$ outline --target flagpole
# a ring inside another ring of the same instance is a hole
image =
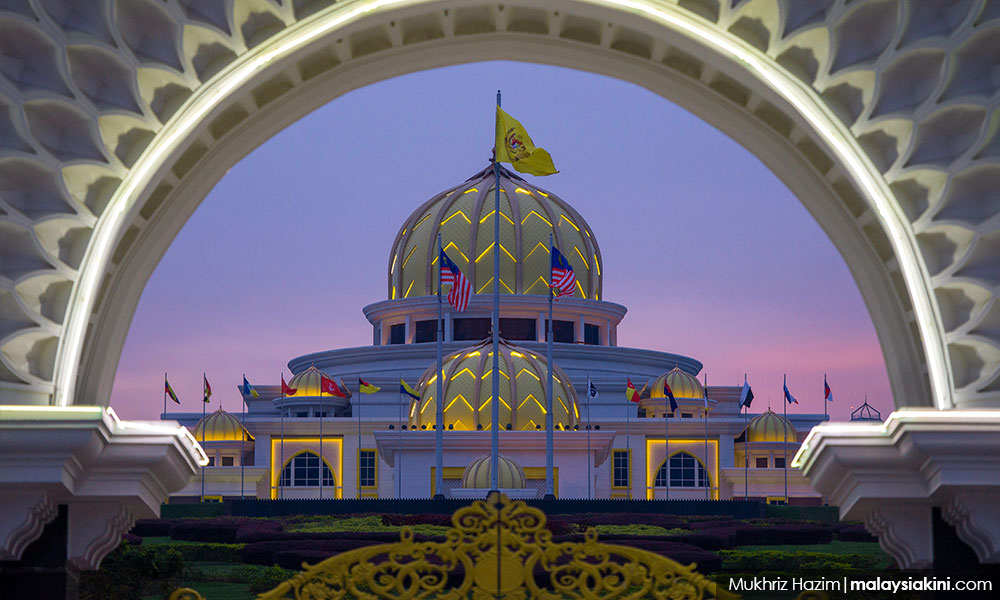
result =
[[[707,379],[707,372],[703,374],[704,380],[704,384],[703,388],[705,405],[703,414],[704,420],[704,428],[705,432],[704,441],[705,462],[706,476],[706,499],[711,500],[711,482],[708,471],[709,452],[708,447],[708,430]]]
[[[745,467],[745,485],[744,500],[748,500],[748,475],[749,453],[749,444],[747,428],[748,426],[748,406],[744,404],[743,408],[744,410],[744,445]],[[744,386],[748,385],[747,384],[746,374],[745,373]]]
[[[827,397],[826,389],[828,385],[827,380],[827,376],[828,375],[824,374],[824,413],[825,421],[828,420]]]
[[[167,380],[167,374],[165,371],[164,375],[163,404],[163,413],[165,416],[167,406],[166,402],[167,394],[166,389],[168,381]]]
[[[632,478],[631,467],[630,442],[629,427],[631,403],[631,399],[627,393],[626,402],[626,440],[627,480],[626,494],[628,499],[631,499]],[[630,374],[627,374],[627,381],[630,381]],[[655,494],[655,487],[654,489],[654,496]]]
[[[323,499],[324,470],[323,447],[323,420],[324,406],[322,398],[323,387],[321,379],[320,391],[319,410],[319,466],[319,499]]]
[[[280,464],[278,473],[279,477],[278,487],[279,489],[279,498],[283,499],[283,491],[282,478],[284,466],[284,427],[283,429],[285,410],[286,410],[284,401],[282,403],[280,417]],[[282,398],[284,398],[284,390],[282,390]],[[283,377],[283,371],[282,373],[282,379]]]
[[[397,402],[397,456],[395,458],[395,462],[397,490],[397,499],[401,499],[402,495],[402,485],[401,481],[402,471],[402,466],[400,463],[402,459],[402,452],[398,450],[401,445],[402,419],[402,386],[400,383]],[[402,376],[400,373],[400,381],[402,381]]]
[[[499,290],[499,227],[500,205],[500,173],[499,154],[500,148],[494,148],[493,164],[495,180],[494,209],[493,288],[492,338],[493,354],[493,363],[491,379],[492,389],[492,398],[491,459],[491,491],[499,491],[499,422],[500,418],[499,403]],[[501,106],[501,91],[497,90],[497,107]]]
[[[357,496],[360,501],[361,497],[360,463],[360,452],[362,444],[361,404],[361,397],[362,395],[359,382],[358,399],[358,430],[357,453],[357,458],[358,462],[357,466],[358,470],[357,477]],[[347,394],[347,387],[345,383],[343,392]],[[360,376],[358,373],[357,377],[360,381]],[[340,383],[344,383],[342,377]]]
[[[444,267],[442,257],[443,253],[441,233],[437,237],[439,248],[438,267],[438,284],[437,289],[438,311],[436,343],[437,365],[435,444],[435,499],[444,499],[443,488],[443,434],[444,412],[443,385],[443,316],[441,271]]]
[[[786,374],[783,380],[783,399],[784,417],[785,421],[783,424],[783,436],[784,440],[783,449],[783,464],[784,486],[785,505],[788,505],[787,472],[787,429],[788,425],[787,416],[787,408],[789,401],[787,390],[787,385]]]
[[[246,398],[241,394],[241,446],[240,467],[241,465],[241,500],[245,497],[245,445],[246,430],[245,426],[246,406]]]
[[[207,403],[204,400],[205,387],[204,384],[207,381],[205,373],[203,371],[203,418],[201,423],[202,427],[202,447],[204,448],[205,443],[206,425],[205,419],[206,413],[206,407]],[[205,489],[205,469],[203,466],[202,470],[201,493],[201,497],[200,501],[204,503]]]
[[[554,499],[554,454],[553,449],[554,443],[553,386],[553,291],[552,287],[553,281],[551,267],[549,271],[548,304],[547,354],[546,418],[546,499]],[[552,256],[553,242],[553,235],[550,231],[550,257]]]
[[[665,460],[664,464],[665,474],[665,499],[669,500],[670,477],[669,456],[669,414],[673,411],[669,401],[670,399],[664,393],[665,412],[664,410],[665,428]],[[655,478],[654,481],[654,491],[653,495],[655,499]]]
[[[587,445],[588,467],[588,472],[587,476],[588,482],[588,499],[592,499],[592,470],[591,441],[590,437],[591,429],[590,409],[591,391],[591,387],[592,385],[589,372],[588,371],[587,398],[587,423],[586,427]]]

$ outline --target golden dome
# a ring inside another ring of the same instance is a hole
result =
[[[787,437],[787,442],[797,442],[797,434],[793,425],[787,419],[769,409],[767,411],[751,419],[746,430],[746,440],[750,442],[785,442]]]
[[[492,341],[486,340],[476,346],[465,349],[445,359],[443,366],[444,375],[443,394],[446,400],[444,411],[445,424],[459,430],[491,429],[491,404]],[[513,430],[533,430],[545,427],[545,387],[547,366],[544,358],[500,339],[500,422],[504,429],[509,422]],[[558,365],[553,366],[553,385],[554,429],[572,429],[579,421],[579,412],[576,394],[567,376]],[[436,416],[436,364],[432,364],[420,378],[418,388],[422,399],[411,402],[409,422],[411,427],[432,429]]]
[[[696,377],[682,370],[675,366],[672,370],[662,375],[656,379],[651,388],[650,393],[650,398],[664,398],[663,387],[664,379],[670,387],[675,399],[693,399],[702,400],[704,397],[704,389],[702,385]]]
[[[491,485],[491,455],[486,455],[475,460],[467,466],[463,473],[462,480],[462,487],[468,489],[489,489]],[[512,460],[500,454],[498,460],[498,489],[524,489],[526,485],[526,477],[522,468]]]
[[[296,390],[294,397],[313,396],[321,396],[321,391],[320,382],[323,375],[330,377],[312,365],[309,368],[293,376],[287,384],[291,388]]]
[[[204,429],[204,442],[235,441],[241,441],[241,434],[246,435],[245,440],[252,442],[254,438],[243,426],[238,418],[219,407],[216,411],[207,415],[200,420],[193,430],[193,435],[199,442],[203,441],[203,429]]]
[[[461,184],[436,195],[410,215],[395,238],[389,258],[388,291],[390,299],[436,294],[437,234],[441,233],[444,249],[472,283],[474,293],[492,291],[494,223],[492,217],[494,202],[494,173],[491,166]],[[591,229],[581,215],[560,198],[531,184],[508,170],[501,169],[500,220],[500,271],[501,293],[545,295],[550,271],[549,234],[553,233],[556,246],[572,265],[578,285],[573,298],[600,299],[602,294],[600,250]]]

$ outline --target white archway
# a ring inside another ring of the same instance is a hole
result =
[[[487,59],[525,60],[589,70],[637,83],[693,111],[747,147],[778,175],[813,214],[843,255],[867,304],[882,345],[897,407],[929,407],[939,410],[1000,407],[1000,151],[1000,75],[1000,4],[986,0],[959,1],[887,0],[796,2],[785,0],[521,0],[512,4],[472,0],[230,0],[213,4],[187,0],[105,0],[78,7],[47,0],[28,0],[0,12],[0,193],[0,308],[0,387],[10,402],[62,406],[106,403],[121,347],[142,287],[174,236],[216,180],[245,153],[312,109],[352,89],[400,74],[437,66]]]

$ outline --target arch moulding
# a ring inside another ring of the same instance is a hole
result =
[[[977,423],[994,423],[1000,402],[1000,73],[1000,4],[986,0],[822,0],[518,0],[502,3],[477,0],[222,0],[102,0],[74,7],[47,0],[23,0],[0,8],[0,309],[0,387],[6,402],[60,407],[107,404],[122,345],[143,286],[176,233],[223,173],[253,148],[313,109],[353,89],[397,75],[462,62],[509,59],[573,67],[633,82],[683,106],[742,143],[779,176],[812,213],[843,255],[868,306],[884,353],[897,408],[919,421],[941,411],[974,415]],[[799,454],[800,463],[817,486],[825,485],[817,457],[830,456],[820,427]],[[891,419],[871,439],[914,420]],[[837,490],[849,477],[842,472],[828,481]]]

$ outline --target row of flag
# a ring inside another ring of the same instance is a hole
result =
[[[335,381],[324,374],[321,378],[321,393],[327,393],[336,397],[349,398],[352,394],[342,380],[339,386]],[[244,374],[240,390],[243,395],[259,398],[260,394],[249,382]],[[366,394],[372,394],[378,392],[381,388],[371,384],[359,377],[358,382],[359,392]],[[179,406],[180,401],[165,375],[164,382],[164,394]],[[209,403],[212,395],[212,390],[206,376],[203,376],[203,403]],[[297,394],[297,388],[290,388],[281,375],[281,390],[282,396],[291,396]]]

